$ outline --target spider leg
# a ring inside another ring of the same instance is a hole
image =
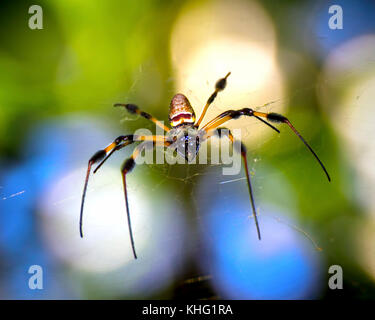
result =
[[[194,126],[197,128],[198,128],[204,117],[209,107],[213,102],[217,96],[218,92],[222,91],[225,89],[227,81],[227,79],[231,73],[229,71],[225,77],[218,80],[215,85],[215,90],[208,99],[205,106],[199,119]]]
[[[261,119],[264,118],[271,122],[276,123],[284,123],[288,125],[292,130],[296,134],[309,150],[318,162],[323,170],[327,177],[328,181],[331,181],[329,174],[322,162],[317,155],[306,141],[285,116],[275,113],[268,113],[258,112],[248,108],[244,108],[239,110],[229,110],[221,114],[212,120],[203,127],[202,130],[208,131],[218,127],[225,122],[232,119],[236,119],[243,115],[248,116],[254,116],[259,120],[263,122],[275,130],[281,132],[269,123]]]
[[[90,159],[88,163],[88,166],[84,185],[81,203],[80,216],[79,226],[80,236],[82,239],[83,235],[83,226],[82,228],[83,220],[83,215],[84,203],[86,195],[87,187],[92,165],[105,157],[106,153],[104,150],[100,150],[94,154]]]
[[[202,128],[202,130],[208,131],[212,130],[216,128],[222,124],[232,119],[237,119],[242,116],[250,116],[254,117],[268,126],[277,132],[280,133],[280,131],[275,127],[268,122],[264,120],[260,117],[256,115],[254,115],[254,111],[252,109],[246,108],[242,108],[244,109],[234,110],[229,110],[222,113],[210,121],[205,125]]]
[[[154,117],[147,113],[140,110],[137,105],[131,104],[127,104],[117,103],[113,105],[116,107],[125,107],[130,113],[137,114],[151,121],[164,130],[164,131],[168,132],[171,130],[168,127]]]
[[[254,218],[257,231],[258,239],[261,240],[261,235],[260,230],[255,204],[254,196],[252,188],[250,176],[248,168],[247,159],[247,151],[245,146],[241,141],[241,156],[244,164],[248,188],[252,210],[253,216]],[[235,140],[230,130],[226,128],[217,128],[208,132],[206,137],[207,139],[213,136],[213,135],[217,134],[219,138],[223,138],[222,134],[222,130],[227,130],[228,134],[228,137],[232,143],[233,145],[235,141]]]
[[[138,145],[134,150],[130,158],[127,159],[123,164],[121,170],[122,175],[123,183],[124,194],[127,217],[129,232],[130,239],[133,253],[135,259],[137,259],[137,255],[136,253],[134,239],[131,224],[129,205],[128,200],[126,180],[126,175],[134,169],[135,165],[135,160],[136,158],[139,154],[144,146],[142,145]],[[154,147],[157,145],[161,145],[166,147],[170,145],[172,143],[167,141],[163,141],[163,142],[155,140],[153,146]]]
[[[116,151],[132,143],[142,141],[147,141],[160,140],[164,141],[165,137],[163,136],[144,136],[128,135],[120,136],[117,138],[109,145],[105,148],[96,152],[89,160],[83,191],[81,204],[80,215],[79,228],[81,239],[83,236],[83,213],[84,205],[88,184],[89,177],[91,172],[92,165],[100,161],[101,161],[94,171],[94,174],[98,170],[107,159]]]
[[[121,136],[115,139],[108,147],[103,150],[106,151],[106,155],[94,170],[93,173],[95,174],[104,163],[114,152],[119,150],[126,146],[135,142],[136,142],[138,137],[136,137],[133,135],[129,135],[125,136]]]
[[[277,123],[283,123],[287,124],[305,145],[316,159],[325,173],[329,182],[331,181],[331,179],[325,167],[317,155],[310,146],[296,129],[286,117],[282,115],[275,113],[266,113],[258,112],[254,111],[254,115],[259,117],[263,117],[272,122]]]
[[[146,141],[155,141],[153,142],[160,141],[165,141],[165,137],[163,136],[144,136],[134,135],[130,135],[128,136],[122,136],[116,139],[115,141],[120,138],[123,137],[129,137],[129,139],[124,140],[126,141],[115,142],[115,147],[112,149],[110,151],[94,170],[93,173],[96,173],[104,163],[114,152],[119,150],[128,145],[135,142]]]

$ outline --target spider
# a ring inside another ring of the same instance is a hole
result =
[[[116,107],[125,107],[130,113],[137,114],[151,121],[165,131],[167,135],[125,135],[117,137],[114,141],[105,148],[96,152],[89,160],[82,197],[79,227],[81,237],[83,237],[83,230],[82,225],[84,204],[89,178],[91,171],[92,165],[99,162],[93,173],[96,173],[106,160],[115,152],[132,143],[145,141],[152,142],[153,147],[160,146],[167,148],[176,148],[189,163],[195,157],[198,152],[201,143],[215,135],[222,139],[222,129],[226,129],[227,135],[233,145],[235,140],[231,132],[227,129],[219,126],[232,119],[237,119],[242,116],[254,117],[274,130],[279,133],[281,132],[269,122],[287,124],[311,152],[318,162],[326,175],[329,181],[331,181],[330,177],[325,167],[317,155],[310,146],[285,116],[277,113],[266,113],[255,111],[250,108],[244,108],[236,110],[230,110],[223,112],[200,128],[203,119],[209,107],[214,101],[218,94],[225,89],[227,83],[227,79],[231,73],[229,72],[225,77],[218,80],[215,85],[215,89],[208,99],[202,112],[197,122],[194,110],[186,96],[180,93],[175,95],[171,101],[169,111],[169,121],[172,128],[168,127],[148,113],[141,111],[135,104],[127,104],[117,103],[113,105]],[[141,151],[142,143],[134,149],[132,155],[123,164],[121,169],[128,226],[130,239],[134,258],[137,259],[131,223],[126,183],[127,174],[135,167],[135,160]],[[239,141],[241,146],[240,152],[244,166],[252,211],[259,241],[261,236],[247,162],[247,153],[245,145]],[[193,149],[188,146],[194,145]],[[181,149],[185,151],[180,152]]]

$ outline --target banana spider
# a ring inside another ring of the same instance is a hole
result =
[[[237,110],[230,110],[223,112],[203,126],[199,128],[208,109],[215,99],[220,91],[225,89],[230,72],[223,78],[219,79],[216,83],[214,91],[208,99],[202,113],[197,121],[194,110],[186,96],[182,94],[176,94],[171,101],[169,112],[169,121],[172,128],[166,126],[148,113],[141,111],[135,104],[129,104],[115,103],[115,107],[125,107],[130,113],[137,114],[151,121],[164,130],[167,135],[152,135],[148,136],[138,135],[126,135],[117,137],[112,143],[105,148],[96,152],[89,160],[84,186],[81,205],[79,226],[80,230],[80,236],[83,237],[83,231],[82,227],[83,217],[83,211],[88,182],[91,170],[93,164],[100,162],[93,172],[95,173],[114,152],[132,143],[148,141],[152,142],[154,146],[162,146],[168,148],[175,148],[189,162],[195,157],[199,150],[199,145],[204,141],[216,134],[221,138],[223,128],[219,126],[232,119],[237,119],[242,116],[254,117],[279,133],[281,132],[267,121],[287,124],[305,145],[316,159],[325,173],[329,181],[331,181],[330,177],[325,167],[311,147],[294,127],[287,118],[282,115],[275,113],[266,113],[255,111],[250,108],[245,108]],[[123,164],[121,169],[129,232],[134,258],[137,259],[131,223],[126,184],[126,176],[134,167],[136,158],[142,150],[142,144],[136,147],[130,157]],[[247,162],[246,148],[241,141],[241,155],[245,168],[248,188],[253,215],[259,240],[261,237],[249,172]],[[230,130],[228,131],[228,136],[233,144],[235,140]]]

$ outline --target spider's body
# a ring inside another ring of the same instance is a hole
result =
[[[153,122],[167,133],[166,135],[158,135],[146,136],[130,135],[120,136],[105,148],[95,153],[89,160],[82,199],[80,217],[80,234],[83,238],[82,224],[84,201],[92,165],[95,163],[100,162],[94,171],[94,174],[110,156],[116,151],[132,143],[146,141],[152,141],[154,146],[162,146],[175,150],[190,163],[195,158],[199,150],[201,143],[216,134],[221,138],[222,129],[221,125],[226,122],[232,119],[236,119],[242,116],[254,117],[279,133],[281,132],[268,122],[279,123],[284,123],[288,125],[302,141],[312,153],[319,163],[330,181],[330,178],[326,169],[313,150],[289,121],[287,118],[279,114],[258,112],[248,108],[244,108],[237,110],[229,110],[222,113],[200,128],[200,125],[206,113],[208,108],[213,102],[219,92],[225,89],[227,80],[229,73],[223,78],[218,80],[215,86],[215,90],[208,99],[201,115],[197,122],[194,110],[186,96],[182,94],[176,94],[171,100],[169,112],[169,121],[172,129],[166,126],[148,113],[141,111],[135,104],[115,104],[115,106],[121,106],[126,108],[129,112],[137,114]],[[125,202],[127,214],[129,231],[134,257],[137,259],[131,225],[126,184],[126,175],[135,167],[135,159],[139,154],[141,150],[139,145],[135,149],[132,155],[124,163],[121,169],[123,181]],[[253,215],[255,221],[258,237],[261,240],[260,230],[258,222],[247,162],[246,148],[241,142],[241,154],[244,164]],[[228,136],[232,143],[235,141],[233,135],[228,130]]]
[[[200,131],[194,126],[196,119],[195,112],[186,96],[180,93],[172,98],[169,111],[169,121],[172,128],[167,134],[167,140],[173,142],[177,152],[189,162],[193,161],[199,150],[200,141],[204,137],[200,137]]]
[[[170,104],[169,115],[169,121],[172,128],[176,128],[180,126],[194,126],[196,118],[195,113],[189,101],[185,95],[179,93],[175,95],[172,99]]]
[[[194,160],[199,150],[200,142],[204,140],[198,129],[194,128],[193,125],[188,124],[185,124],[177,126],[179,127],[170,130],[167,134],[167,140],[172,142],[171,148],[175,148],[174,150],[184,158],[185,158],[188,163]]]

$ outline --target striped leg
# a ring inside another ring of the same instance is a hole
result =
[[[280,131],[272,125],[258,116],[254,114],[254,110],[247,108],[242,108],[244,109],[236,110],[229,110],[224,112],[216,117],[205,125],[201,130],[210,131],[218,127],[222,124],[232,119],[237,119],[242,116],[250,116],[254,117],[260,121],[267,125],[277,132],[280,133]]]
[[[316,159],[325,173],[329,182],[331,181],[331,179],[325,167],[317,155],[310,146],[301,135],[295,128],[291,123],[285,116],[275,113],[266,113],[258,112],[254,111],[254,116],[266,118],[268,120],[275,123],[282,123],[287,124],[305,145],[310,151]]]
[[[209,131],[214,129],[218,127],[222,124],[232,119],[236,119],[242,116],[252,116],[256,118],[269,126],[278,132],[281,132],[272,125],[266,121],[261,118],[264,118],[271,122],[276,123],[286,123],[305,145],[309,150],[318,162],[323,170],[327,177],[328,181],[332,181],[325,167],[317,155],[310,146],[296,129],[286,117],[276,113],[266,113],[258,112],[248,108],[244,108],[239,110],[231,110],[224,112],[212,120],[203,127],[202,130]]]
[[[148,141],[160,141],[165,142],[165,136],[150,136],[128,135],[124,136],[120,136],[117,138],[109,145],[105,148],[96,152],[89,160],[88,165],[84,186],[82,197],[80,213],[79,229],[81,238],[83,237],[83,213],[84,205],[88,183],[89,178],[91,171],[92,165],[98,162],[100,162],[94,171],[94,174],[102,165],[115,151],[119,150],[124,147],[135,142]]]
[[[142,145],[138,145],[135,149],[130,158],[129,158],[123,163],[121,171],[122,175],[124,192],[125,203],[127,216],[128,225],[130,238],[133,254],[135,259],[137,259],[137,255],[136,253],[134,239],[132,231],[131,223],[129,206],[128,201],[127,189],[126,180],[126,175],[130,172],[132,171],[135,166],[135,160],[142,150],[143,146]],[[156,145],[168,147],[171,143],[172,142],[164,141],[155,141],[154,144],[154,148]]]
[[[137,105],[131,104],[127,104],[118,103],[114,104],[115,107],[122,106],[120,107],[125,107],[130,113],[137,114],[151,121],[164,130],[164,131],[168,132],[171,130],[170,129],[154,117],[147,113],[140,110]]]
[[[218,92],[222,91],[225,89],[227,81],[227,79],[231,73],[229,71],[225,77],[218,80],[215,85],[215,90],[208,99],[205,106],[199,119],[194,126],[197,128],[199,128],[199,126],[201,123],[209,107],[213,102],[217,96]]]
[[[244,164],[247,182],[250,200],[252,208],[252,211],[255,222],[256,227],[258,236],[258,239],[261,240],[261,235],[257,215],[254,198],[251,182],[247,161],[247,151],[245,146],[241,141],[241,156]],[[235,140],[230,130],[226,128],[218,128],[213,130],[212,130],[207,133],[207,139],[211,137],[216,134],[217,134],[219,138],[222,138],[222,130],[227,130],[228,134],[228,137],[234,145]]]

